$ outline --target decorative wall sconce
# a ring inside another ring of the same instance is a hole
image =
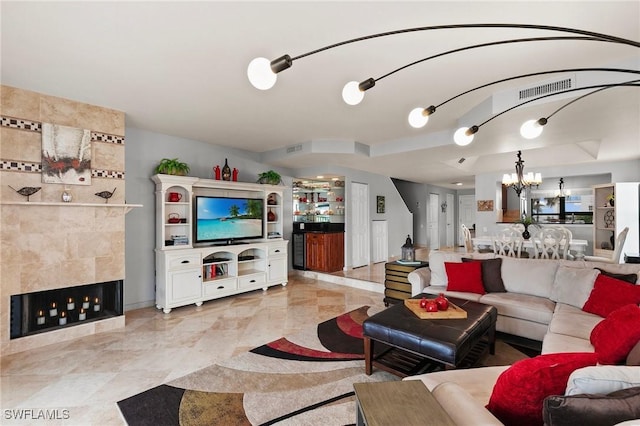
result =
[[[441,206],[442,213],[446,213],[447,207],[447,203],[445,202],[446,203],[442,203]]]

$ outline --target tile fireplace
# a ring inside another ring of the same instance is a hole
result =
[[[123,315],[123,280],[107,282],[41,291],[10,296],[10,338],[12,339],[73,326],[117,316]]]

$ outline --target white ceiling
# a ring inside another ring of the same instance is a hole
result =
[[[438,109],[424,129],[416,130],[407,125],[406,116],[413,107],[437,104],[470,88],[519,74],[567,68],[615,66],[640,70],[640,49],[626,45],[587,41],[546,41],[496,46],[453,54],[419,64],[379,81],[358,107],[343,104],[340,93],[346,81],[376,78],[408,63],[452,49],[485,42],[515,38],[569,35],[556,32],[502,29],[472,29],[419,32],[374,39],[337,48],[294,61],[292,68],[281,73],[275,87],[269,91],[255,90],[246,79],[246,66],[256,55],[273,59],[286,53],[294,56],[346,39],[403,28],[466,23],[509,23],[565,26],[640,41],[640,1],[503,2],[464,1],[239,2],[1,2],[2,84],[18,87],[125,111],[127,125],[165,134],[262,153],[263,161],[275,167],[301,168],[326,164],[328,169],[342,166],[447,187],[457,180],[472,188],[475,173],[512,171],[516,151],[522,149],[527,169],[586,162],[640,159],[640,90],[621,86],[582,99],[553,116],[541,137],[530,142],[519,136],[518,129],[523,120],[547,116],[572,98],[551,98],[537,106],[528,105],[509,112],[481,127],[471,146],[454,146],[451,135],[461,125],[479,124],[497,112],[487,109],[495,95],[558,78],[559,74],[510,81],[468,94]],[[632,80],[637,75],[575,73],[579,83]]]

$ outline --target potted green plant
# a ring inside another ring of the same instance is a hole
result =
[[[263,172],[258,174],[258,183],[264,184],[279,185],[281,182],[281,175],[273,170],[268,170],[270,171]]]
[[[181,176],[187,175],[189,173],[190,169],[187,163],[181,162],[176,158],[172,159],[163,158],[160,162],[155,169],[155,173],[160,174],[178,175]]]
[[[526,216],[522,215],[524,216],[517,222],[523,224],[524,228],[522,235],[525,240],[529,239],[531,235],[528,229],[530,225],[531,226],[538,226],[538,223],[530,216]]]

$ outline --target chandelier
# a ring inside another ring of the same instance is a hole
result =
[[[528,172],[525,176],[524,171],[524,161],[521,157],[521,150],[516,153],[518,159],[515,164],[516,172],[511,174],[503,174],[502,184],[508,187],[512,187],[520,198],[522,193],[522,192],[528,188],[535,185],[537,188],[542,182],[541,173]]]

